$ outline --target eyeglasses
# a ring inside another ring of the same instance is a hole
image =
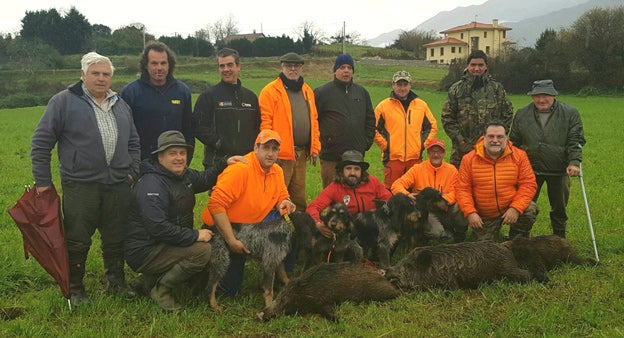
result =
[[[298,63],[284,63],[283,62],[282,67],[288,69],[292,68],[294,69],[298,69],[302,68],[303,65]]]

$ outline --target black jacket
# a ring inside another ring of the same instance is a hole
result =
[[[585,143],[583,127],[579,113],[577,109],[564,103],[555,100],[551,108],[551,115],[543,127],[540,121],[538,112],[533,103],[518,110],[513,120],[509,137],[514,145],[526,151],[534,171],[536,175],[566,175],[566,169],[568,165],[579,165],[582,160],[582,147]]]
[[[261,119],[257,96],[250,90],[242,87],[239,79],[238,84],[230,84],[222,81],[199,96],[194,108],[194,115],[195,137],[204,144],[204,157],[203,162],[205,169],[213,166],[215,160],[225,156],[244,155],[253,150],[255,139],[258,135]]]
[[[128,224],[125,228],[125,255],[128,265],[135,271],[143,265],[148,257],[156,250],[161,243],[181,247],[190,246],[198,239],[198,231],[194,229],[194,220],[193,209],[195,205],[195,194],[210,189],[216,182],[217,176],[227,165],[224,158],[212,169],[205,171],[186,169],[183,175],[177,176],[167,170],[156,161],[152,159],[146,159],[141,164],[141,171],[143,175],[134,186],[129,211]]]
[[[352,82],[346,84],[334,78],[335,80],[315,89],[314,92],[319,124],[321,146],[320,159],[339,162],[344,151],[354,149],[359,151],[363,154],[369,149],[374,140],[376,123],[375,115],[369,93],[365,88]]]

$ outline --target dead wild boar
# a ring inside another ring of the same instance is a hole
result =
[[[335,322],[339,321],[334,312],[335,305],[345,301],[353,301],[357,302],[393,299],[401,293],[383,276],[384,271],[372,267],[346,262],[341,263],[323,263],[306,270],[300,277],[292,279],[276,297],[273,303],[258,314],[259,319],[266,321],[283,314],[292,314],[317,313],[330,320]]]
[[[544,235],[530,238],[518,237],[500,244],[502,246],[511,250],[519,266],[524,269],[528,269],[533,279],[543,283],[548,282],[547,272],[555,268],[565,264],[594,266],[598,264],[595,260],[581,257],[567,240],[555,235]]]
[[[510,251],[491,241],[482,241],[478,242],[468,242],[415,248],[395,265],[387,270],[386,277],[398,288],[404,290],[425,290],[433,288],[438,288],[450,290],[457,289],[476,288],[483,283],[504,279],[515,282],[527,282],[530,278],[529,271],[519,268],[513,256]]]

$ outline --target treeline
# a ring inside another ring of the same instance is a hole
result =
[[[526,93],[535,79],[553,79],[558,90],[565,93],[572,93],[581,95],[620,94],[624,93],[624,7],[606,9],[596,8],[584,13],[570,28],[557,31],[549,28],[543,32],[533,48],[513,50],[505,56],[489,60],[488,71],[512,93]],[[465,61],[450,66],[449,74],[442,80],[441,89],[445,90],[462,76]]]

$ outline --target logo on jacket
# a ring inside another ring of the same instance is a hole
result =
[[[241,106],[245,108],[251,108],[252,106],[252,104],[248,103],[241,103]]]
[[[171,102],[171,104],[178,105],[182,104],[181,103],[181,100],[177,99],[172,99]]]
[[[345,195],[343,198],[343,202],[345,205],[349,205],[350,199],[350,195]]]
[[[232,102],[230,101],[222,101],[218,103],[218,106],[221,107],[229,107],[233,106]]]

